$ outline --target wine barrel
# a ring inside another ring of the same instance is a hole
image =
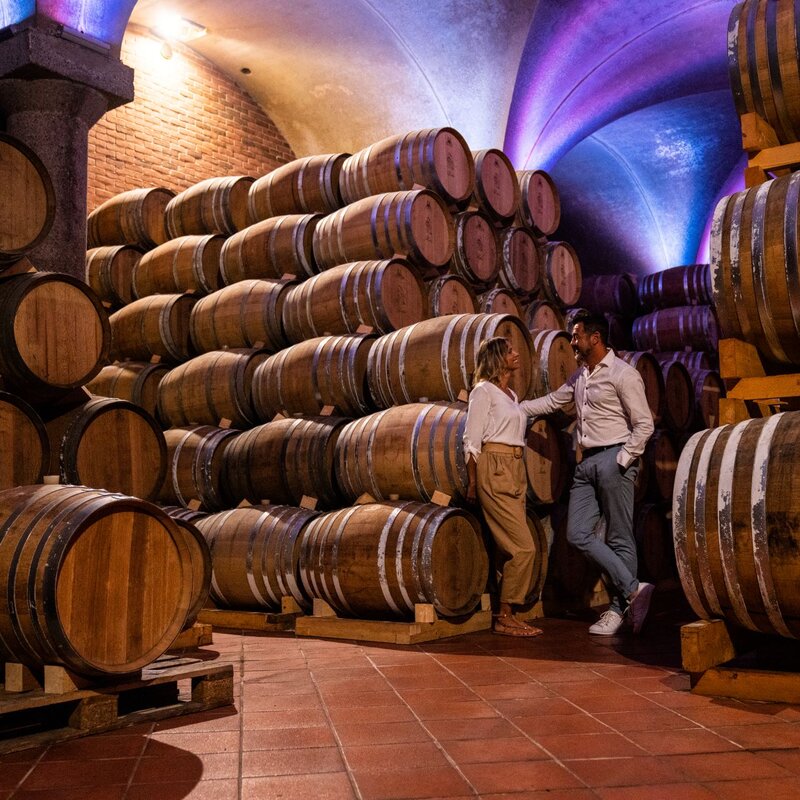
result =
[[[577,254],[572,246],[565,242],[549,242],[545,245],[544,274],[544,291],[547,298],[557,305],[563,307],[575,306],[578,302],[581,293],[582,281],[581,269]]]
[[[59,475],[61,483],[78,484],[126,494],[148,500],[156,498],[166,471],[166,446],[163,433],[152,416],[143,409],[127,401],[114,398],[96,397],[65,410],[61,408],[50,409],[43,413],[50,445],[50,461],[48,474]]]
[[[637,547],[638,563],[638,578],[657,584],[663,581],[674,579],[676,574],[674,553],[672,541],[672,529],[663,503],[646,503],[634,508],[634,533]]]
[[[682,363],[689,371],[701,369],[712,369],[715,367],[717,360],[713,355],[705,352],[669,351],[652,353],[662,366],[674,362]]]
[[[305,528],[319,513],[303,508],[274,505],[236,509],[208,516],[195,522],[210,547],[213,573],[210,596],[216,605],[224,608],[281,610],[281,597],[290,596],[304,609],[310,610],[312,604],[300,581],[300,539]]]
[[[191,628],[197,619],[201,610],[206,606],[209,597],[213,572],[210,550],[205,539],[190,517],[172,514],[163,509],[175,523],[183,534],[184,541],[189,551],[189,561],[192,578],[192,589],[190,602],[183,628],[185,630]]]
[[[513,226],[503,230],[500,234],[500,266],[498,278],[499,285],[524,298],[533,297],[541,288],[543,268],[539,250],[531,233],[525,227]]]
[[[85,283],[69,275],[49,272],[36,272],[0,279],[0,375],[7,387],[31,400],[47,400],[78,387],[91,380],[107,361],[111,337],[108,316],[94,293]]]
[[[565,383],[571,374],[577,369],[577,365],[574,352],[571,346],[571,338],[566,332],[558,330],[545,330],[541,331],[531,330],[534,368],[533,375],[533,393],[535,397],[540,397],[558,388]]]
[[[668,429],[675,432],[687,431],[691,424],[695,413],[695,395],[694,382],[686,366],[678,361],[663,362],[657,358],[661,367],[664,380],[664,409],[663,420]]]
[[[2,447],[3,456],[0,460],[0,491],[16,486],[40,483],[49,463],[49,443],[43,422],[35,409],[22,399],[6,392],[0,391],[0,440]]]
[[[755,112],[773,128],[781,144],[793,143],[800,139],[800,69],[797,58],[798,34],[800,27],[800,15],[792,2],[768,2],[764,0],[751,0],[738,3],[731,11],[728,24],[728,61],[730,82],[738,115]]]
[[[220,254],[225,238],[219,234],[182,236],[164,243],[145,254],[133,269],[132,280],[134,294],[139,298],[155,294],[171,294],[187,292],[204,295],[216,290],[221,286],[220,263]]]
[[[4,133],[0,133],[0,183],[3,187],[3,198],[0,202],[0,270],[22,258],[44,240],[50,231],[55,216],[56,204],[55,195],[51,179],[39,157],[28,146]]]
[[[654,310],[667,307],[701,305],[710,305],[712,301],[711,271],[709,264],[695,264],[674,267],[644,276],[640,279],[638,287],[638,301],[645,310]]]
[[[452,209],[459,208],[467,204],[474,188],[475,178],[475,165],[469,148],[463,137],[455,129],[443,127],[415,131],[386,138],[348,157],[343,163],[339,177],[339,185],[343,200],[349,204],[370,196],[411,189],[417,186],[432,190]]]
[[[279,412],[285,414],[318,415],[329,405],[335,413],[347,417],[361,416],[375,409],[367,392],[366,377],[368,357],[375,337],[366,333],[315,338],[293,345],[266,359],[255,372],[253,379],[253,400],[257,417],[260,421],[269,421]]]
[[[315,260],[312,244],[314,232],[323,216],[317,214],[276,216],[254,224],[227,239],[220,254],[220,268],[224,283],[228,285],[247,279],[278,279],[290,274],[302,279],[317,274],[320,270]]]
[[[513,315],[521,319],[523,314],[520,304],[515,294],[511,291],[502,287],[496,287],[477,296],[479,313],[492,314],[492,313]]]
[[[249,219],[251,224],[272,217],[294,214],[329,214],[344,205],[339,188],[339,177],[342,165],[350,154],[338,153],[311,156],[294,160],[277,168],[256,180],[249,189],[248,202]]]
[[[156,416],[159,383],[171,368],[167,365],[159,363],[139,362],[123,362],[104,367],[98,375],[86,384],[85,388],[94,395],[126,400],[144,409],[149,415]]]
[[[142,256],[142,252],[137,247],[130,245],[117,245],[94,248],[87,251],[86,258],[86,282],[96,294],[100,300],[111,308],[119,308],[135,300],[133,288],[133,275],[135,268]]]
[[[445,274],[427,282],[428,300],[427,317],[433,317],[463,313],[477,313],[477,298],[470,284],[461,277],[451,274]]]
[[[660,422],[664,409],[664,379],[660,364],[649,352],[619,351],[616,355],[624,360],[638,371],[643,380],[646,398],[655,423]]]
[[[336,477],[345,498],[350,504],[366,492],[376,500],[413,500],[430,501],[437,491],[449,495],[456,504],[462,505],[466,502],[467,472],[462,440],[466,422],[466,408],[463,403],[451,404],[412,403],[390,408],[349,423],[343,429],[336,445]]]
[[[455,230],[455,247],[450,267],[450,272],[460,276],[474,286],[489,286],[495,282],[500,268],[500,251],[498,237],[489,216],[478,210],[472,210],[459,213],[454,216]]]
[[[216,425],[225,420],[232,428],[245,429],[253,426],[258,420],[254,411],[252,387],[257,369],[269,356],[263,349],[232,349],[223,351],[214,351],[200,355],[173,369],[164,377],[159,386],[158,409],[159,417],[171,427],[180,427],[190,425]]]
[[[662,351],[669,350],[676,350],[686,347],[696,350],[715,351],[718,347],[719,332],[713,310],[708,306],[683,306],[657,310],[633,320],[632,333],[634,344],[637,349]]]
[[[334,475],[335,447],[347,420],[335,417],[306,417],[301,419],[280,419],[261,425],[241,434],[224,452],[224,486],[229,505],[238,505],[244,499],[253,504],[283,504],[299,506],[305,497],[317,499],[317,509],[341,507],[341,497]]]
[[[695,429],[713,428],[719,423],[719,400],[726,396],[725,385],[718,372],[713,370],[689,370],[694,383],[695,411],[694,425]]]
[[[534,300],[525,307],[524,318],[526,325],[529,330],[559,330],[565,328],[565,320],[560,310],[552,303],[546,300]]]
[[[173,519],[182,520],[194,523],[199,520],[209,516],[208,512],[187,508],[181,506],[161,505],[161,509]]]
[[[206,179],[186,189],[170,200],[164,212],[167,226],[171,239],[189,235],[223,234],[227,237],[248,226],[248,193],[255,179],[244,176],[232,176]]]
[[[123,192],[105,201],[90,214],[87,221],[89,248],[117,245],[132,245],[146,251],[167,241],[170,237],[166,227],[165,210],[175,193],[167,188],[156,187],[134,189]]]
[[[800,364],[800,292],[796,280],[798,244],[795,222],[800,214],[800,173],[794,173],[722,199],[715,209],[711,231],[711,259],[713,298],[722,336],[740,338],[755,345],[766,359],[783,363]]]
[[[288,345],[281,323],[284,304],[291,289],[294,285],[294,281],[244,280],[223,288],[197,301],[191,312],[190,321],[190,335],[194,348],[200,353],[227,348],[263,347],[269,352],[276,352]]]
[[[185,508],[193,501],[199,501],[199,508],[206,512],[220,510],[227,507],[223,494],[222,485],[225,453],[235,439],[240,435],[238,431],[205,425],[171,428],[164,433],[167,451],[167,466],[165,479],[160,487],[158,502],[164,504],[176,504]]]
[[[512,224],[519,208],[521,193],[517,175],[511,162],[502,150],[492,148],[472,152],[475,168],[475,186],[471,200],[497,224],[501,226]]]
[[[524,455],[528,484],[527,495],[529,502],[538,505],[547,505],[557,502],[563,494],[568,478],[569,467],[563,438],[559,429],[548,418],[540,418],[534,421],[527,434]]]
[[[147,362],[155,356],[169,364],[181,363],[192,357],[193,353],[190,336],[190,314],[198,298],[188,294],[153,295],[139,299],[116,312],[109,317],[112,344],[111,359],[121,361],[127,359]]]
[[[426,190],[414,190],[379,195],[358,201],[323,218],[315,228],[313,238],[314,257],[320,270],[359,260],[386,259],[399,255],[404,256],[418,268],[424,276],[438,273],[446,267],[453,253],[455,234],[451,215],[438,195]]]
[[[642,459],[647,462],[647,469],[649,478],[648,485],[650,495],[657,501],[666,501],[671,499],[672,495],[678,459],[678,452],[672,437],[667,431],[657,429],[648,441]]]
[[[82,676],[101,677],[137,672],[164,653],[181,630],[195,598],[192,556],[182,529],[159,508],[136,498],[75,486],[24,486],[0,492],[0,641],[0,658],[38,668],[45,664],[61,664]]]
[[[679,575],[686,596],[696,614],[705,619],[722,617],[730,622],[755,631],[793,638],[800,636],[800,596],[797,591],[800,522],[795,499],[800,491],[800,470],[797,466],[799,413],[789,412],[698,432],[688,440],[679,458],[672,508],[674,546]]]
[[[466,314],[445,316],[423,321],[378,338],[373,345],[369,357],[367,372],[370,393],[375,404],[380,408],[407,403],[441,400],[455,401],[470,386],[478,349],[482,340],[495,336],[506,336],[520,355],[520,367],[512,377],[510,384],[521,400],[529,397],[532,377],[531,338],[522,321],[514,315],[496,314]]]
[[[488,577],[488,561],[478,521],[465,510],[407,501],[396,503],[367,504],[324,514],[310,521],[301,535],[300,577],[309,596],[322,598],[340,614],[361,617],[413,618],[415,603],[431,603],[440,615],[449,617],[469,613],[478,605]]]
[[[560,224],[561,210],[559,193],[553,180],[549,174],[541,170],[517,171],[521,194],[519,217],[523,223],[534,230],[538,235],[549,236],[554,233]]]
[[[424,285],[411,265],[402,258],[380,261],[363,261],[337,266],[313,277],[288,291],[283,309],[283,325],[287,340],[294,343],[323,335],[356,333],[362,325],[381,333],[386,333],[422,320],[426,315]]]
[[[612,312],[606,312],[604,316],[608,324],[608,345],[615,350],[628,350],[633,349],[633,341],[631,333],[631,323],[629,318]]]
[[[611,312],[627,317],[635,316],[637,309],[637,289],[631,277],[626,273],[606,275],[591,275],[583,278],[577,305],[595,313],[603,314]]]

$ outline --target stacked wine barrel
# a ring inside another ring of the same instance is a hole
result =
[[[432,602],[442,615],[459,615],[474,609],[486,584],[488,562],[480,525],[465,500],[466,472],[462,442],[467,396],[479,341],[493,335],[507,336],[524,358],[514,386],[521,399],[557,388],[575,365],[559,315],[580,293],[580,265],[568,243],[546,241],[559,227],[558,190],[544,171],[516,172],[501,149],[472,152],[459,132],[439,127],[391,137],[354,154],[338,153],[300,158],[258,178],[210,178],[175,195],[166,189],[134,189],[114,197],[91,214],[87,278],[101,287],[110,310],[113,360],[89,387],[153,410],[165,431],[168,468],[157,499],[183,519],[189,512],[210,543],[214,568],[214,602],[231,607],[277,609],[286,594],[306,608],[319,596],[345,615],[407,617],[416,602]],[[563,492],[567,467],[559,429],[542,419],[531,432],[528,466],[531,500],[546,510]],[[529,517],[539,553],[539,593],[547,570],[547,545],[539,513]],[[332,593],[328,570],[338,557],[336,570],[355,569],[359,580]],[[387,569],[400,583],[388,589]]]

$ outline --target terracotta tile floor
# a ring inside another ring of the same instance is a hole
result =
[[[545,637],[525,641],[483,633],[409,648],[346,642],[216,633],[212,650],[236,668],[236,707],[0,757],[0,799],[161,800],[206,799],[211,800],[326,800],[418,798],[538,798],[550,800],[670,800],[718,798],[800,799],[800,707],[705,698],[688,693],[688,678],[679,669],[678,623],[658,613],[644,636],[590,639],[585,620],[544,619]]]

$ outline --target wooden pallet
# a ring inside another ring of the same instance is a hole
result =
[[[484,630],[491,629],[491,609],[489,595],[485,594],[481,599],[480,609],[467,616],[454,619],[439,618],[431,604],[417,604],[415,608],[415,622],[352,619],[338,617],[333,609],[322,600],[315,599],[313,615],[297,617],[295,631],[296,636],[354,640],[406,645],[417,644]]]
[[[209,608],[203,608],[198,616],[198,622],[207,623],[217,629],[235,630],[264,633],[278,633],[293,632],[295,628],[295,620],[304,612],[292,597],[283,597],[281,612],[245,611],[229,609]]]
[[[43,683],[30,690],[32,673],[19,665],[6,664],[6,681],[0,687],[0,754],[16,751],[125,727],[136,724],[180,716],[233,704],[233,666],[205,662],[200,658],[181,658],[173,656],[163,656],[137,675],[114,683],[90,685],[59,667],[45,667]],[[6,691],[12,682],[16,682],[23,676],[22,691]]]
[[[748,701],[763,701],[800,704],[800,673],[778,669],[759,668],[759,661],[764,659],[755,654],[756,650],[767,637],[732,630],[724,620],[697,621],[681,627],[681,648],[683,668],[690,674],[692,692],[700,695],[731,698]],[[796,653],[794,658],[778,658],[781,664],[791,663],[798,664]],[[749,663],[743,666],[742,661],[749,656]],[[778,642],[772,646],[781,647],[784,643]],[[795,647],[796,643],[785,643]]]
[[[188,650],[213,644],[213,628],[211,624],[207,623],[195,622],[191,627],[186,629],[180,633],[178,637],[169,648],[169,652]]]

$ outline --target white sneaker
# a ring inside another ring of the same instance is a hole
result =
[[[590,627],[588,633],[595,635],[611,636],[616,634],[623,624],[623,617],[618,613],[610,609],[602,614],[599,620]]]

